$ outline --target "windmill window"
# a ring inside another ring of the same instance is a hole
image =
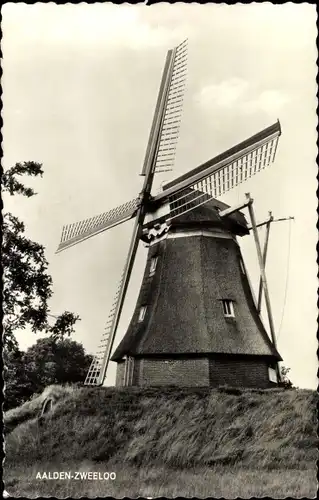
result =
[[[153,257],[151,260],[150,271],[150,275],[154,274],[156,269],[158,258],[159,257]]]
[[[233,301],[228,299],[224,299],[222,302],[223,306],[224,316],[227,317],[233,317],[235,316],[234,313]]]
[[[143,306],[140,308],[138,321],[141,322],[143,321],[145,316],[146,310],[146,306]]]

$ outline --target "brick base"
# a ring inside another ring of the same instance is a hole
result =
[[[165,386],[169,385],[184,386],[209,386],[209,363],[207,358],[175,359],[150,359],[144,358],[135,360],[135,367],[133,381],[133,385],[146,386]]]
[[[268,373],[268,365],[266,361],[255,359],[232,359],[228,360],[215,358],[210,360],[209,366],[210,370],[210,385],[215,386],[226,385],[234,387],[252,387],[265,388],[270,387],[274,384],[270,384]]]
[[[132,380],[132,385],[137,386],[165,386],[172,385],[184,387],[190,386],[206,386],[217,387],[222,385],[226,385],[234,387],[246,387],[265,388],[274,386],[269,380],[267,360],[251,356],[234,357],[218,356],[195,356],[191,357],[166,358],[134,358],[134,364]],[[119,362],[117,368],[116,385],[119,386],[123,385],[124,379],[124,372],[125,362]]]

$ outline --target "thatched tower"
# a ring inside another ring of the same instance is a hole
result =
[[[281,358],[269,338],[258,314],[237,238],[249,233],[244,215],[239,212],[221,220],[217,212],[229,207],[220,201],[213,200],[173,220],[167,231],[154,237],[150,243],[145,271],[135,310],[127,331],[111,359],[118,362],[116,385],[156,386],[161,385],[198,386],[217,386],[226,384],[231,386],[266,387],[273,385],[275,374],[275,364]]]

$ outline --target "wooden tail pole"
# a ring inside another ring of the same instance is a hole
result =
[[[263,257],[263,263],[265,269],[267,255],[270,227],[271,223],[273,220],[272,212],[269,212],[269,220],[267,221],[266,228],[265,240],[264,244]],[[258,303],[257,308],[259,314],[261,310],[262,295],[263,289],[262,281],[262,278],[260,278],[259,285],[258,299]]]
[[[259,265],[260,269],[261,277],[262,284],[264,292],[269,324],[272,341],[275,348],[277,349],[277,344],[275,334],[274,324],[271,307],[269,294],[266,277],[264,263],[258,232],[256,225],[256,221],[253,207],[252,205],[254,200],[250,197],[250,193],[246,193],[247,200],[249,213],[256,246]],[[277,362],[276,367],[278,382],[281,380],[280,373],[279,365]]]

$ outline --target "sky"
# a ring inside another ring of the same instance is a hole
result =
[[[316,250],[317,235],[316,96],[316,14],[315,5],[286,3],[282,5],[263,3],[225,5],[205,4],[116,5],[109,3],[55,5],[51,3],[7,3],[2,7],[3,97],[3,168],[8,168],[16,162],[35,161],[43,163],[44,175],[42,179],[26,180],[38,193],[34,198],[5,197],[5,211],[11,211],[25,221],[28,236],[44,245],[54,285],[50,307],[53,315],[68,310],[81,315],[72,339],[82,342],[87,351],[93,353],[98,346],[124,264],[133,226],[132,220],[56,255],[62,226],[109,210],[137,196],[141,190],[143,179],[140,175],[161,76],[167,51],[187,38],[189,48],[188,77],[181,128],[174,170],[157,175],[153,193],[159,192],[162,184],[195,167],[279,120],[282,128],[275,163],[221,198],[226,204],[236,204],[250,191],[258,222],[266,219],[270,209],[275,217],[294,217],[294,221],[272,223],[266,269],[279,351],[297,387],[317,388],[317,279]],[[145,264],[147,249],[140,244],[123,314],[115,341],[115,348],[124,335],[134,308]],[[254,289],[258,287],[258,260],[252,236],[245,236],[239,241]],[[39,335],[24,331],[16,333],[21,347],[25,349],[36,342]],[[115,363],[111,362],[105,384],[114,385]],[[263,306],[262,315],[267,329],[267,317]],[[259,234],[263,243],[264,230]]]

